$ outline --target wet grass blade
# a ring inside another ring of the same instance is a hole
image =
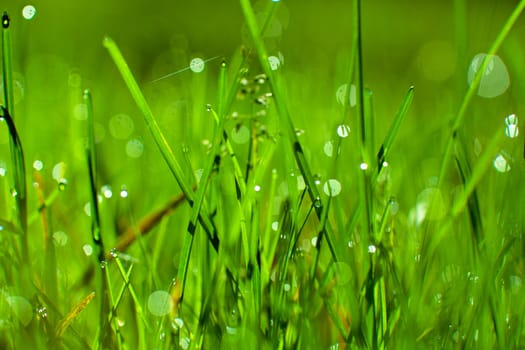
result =
[[[377,161],[378,173],[380,173],[389,154],[390,149],[396,137],[402,123],[407,113],[413,99],[414,93],[414,88],[412,85],[405,96],[390,128],[377,154]]]
[[[190,205],[193,206],[194,200],[194,195],[191,190],[191,186],[187,185],[184,180],[184,175],[181,167],[174,156],[173,152],[159,126],[151,110],[128,65],[116,43],[111,38],[106,37],[103,42],[125,82],[135,102],[141,111],[156,144],[174,177]],[[208,215],[203,210],[199,210],[199,219],[209,237],[210,242],[216,251],[218,251],[219,241],[214,227]]]
[[[98,254],[99,262],[105,261],[104,254],[104,246],[101,234],[100,223],[100,218],[98,202],[97,187],[97,182],[96,178],[97,174],[97,166],[94,137],[94,128],[92,102],[91,93],[87,90],[85,90],[83,95],[86,106],[87,114],[87,142],[86,153],[88,165],[90,187],[90,210],[92,221],[92,240],[99,250]]]
[[[316,213],[318,218],[322,218],[324,210],[320,195],[316,185],[310,168],[307,162],[301,145],[296,134],[294,125],[285,101],[282,86],[270,66],[267,51],[262,38],[252,6],[249,0],[240,0],[241,7],[245,17],[249,31],[255,46],[259,60],[264,72],[269,77],[269,83],[273,92],[274,99],[277,110],[286,127],[287,139],[293,150],[293,154],[305,181],[312,203],[316,203]],[[338,249],[336,245],[333,231],[327,222],[326,229],[328,246],[332,255],[336,261],[340,261]],[[278,6],[275,3],[271,6]]]
[[[14,180],[14,190],[13,194],[16,198],[17,218],[18,222],[17,225],[22,233],[22,253],[24,258],[28,258],[27,235],[27,193],[26,174],[24,154],[21,141],[18,134],[14,121],[6,108],[2,107],[0,109],[0,118],[4,119],[7,125],[9,134],[11,157],[13,166]]]

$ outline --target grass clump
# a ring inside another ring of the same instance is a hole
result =
[[[363,7],[359,0],[346,9],[353,24],[350,45],[335,79],[346,84],[337,95],[344,102],[318,124],[308,100],[299,102],[297,84],[314,84],[271,53],[278,47],[273,34],[284,3],[267,0],[259,10],[248,0],[240,0],[246,45],[215,65],[213,60],[193,60],[189,70],[197,73],[187,84],[183,116],[165,120],[162,112],[169,99],[154,99],[161,89],[178,90],[167,82],[173,74],[140,86],[132,64],[126,60],[126,48],[107,36],[102,43],[124,83],[111,82],[132,97],[143,128],[130,147],[138,143],[150,153],[128,168],[97,130],[106,102],[92,97],[98,86],[74,90],[84,112],[74,129],[79,144],[70,163],[57,163],[50,172],[37,160],[30,175],[24,156],[34,140],[21,140],[18,128],[24,124],[15,108],[9,16],[4,13],[2,43],[3,104],[0,115],[7,137],[1,177],[0,240],[0,343],[3,348],[190,349],[227,348],[301,349],[422,348],[520,348],[524,341],[522,286],[523,264],[522,156],[517,117],[475,139],[468,131],[467,119],[488,104],[475,97],[494,65],[491,59],[504,45],[525,6],[524,0],[513,9],[477,69],[468,88],[455,99],[452,118],[438,124],[443,137],[432,144],[433,159],[427,158],[426,135],[408,135],[418,107],[418,85],[398,86],[399,98],[387,117],[377,112],[378,98],[368,86]],[[455,21],[465,20],[464,2],[458,1]],[[461,28],[457,30],[459,41],[467,36]],[[153,174],[142,178],[141,171]]]

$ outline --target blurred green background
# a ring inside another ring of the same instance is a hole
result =
[[[82,212],[87,199],[83,148],[85,112],[82,103],[82,89],[89,88],[93,94],[100,163],[100,185],[108,184],[116,194],[124,185],[130,195],[128,204],[114,204],[112,210],[128,210],[138,216],[145,214],[179,190],[154,146],[143,120],[102,44],[104,35],[110,36],[118,43],[149,100],[160,125],[178,156],[184,158],[183,149],[187,149],[194,168],[200,168],[207,148],[202,141],[211,137],[213,123],[205,112],[205,104],[215,102],[215,83],[220,59],[210,61],[203,73],[195,74],[188,70],[159,81],[153,80],[188,67],[191,58],[231,57],[244,45],[249,45],[239,4],[235,1],[196,1],[12,1],[2,4],[12,17],[13,57],[17,96],[15,118],[24,143],[28,165],[37,159],[43,161],[45,178],[51,179],[55,165],[64,162],[64,175],[73,190],[60,197],[64,212],[74,212],[60,218],[65,231],[78,227],[78,216],[89,222]],[[394,192],[402,190],[405,210],[413,205],[417,195],[436,174],[442,141],[448,135],[448,122],[459,108],[467,87],[467,68],[475,54],[486,51],[517,1],[363,1],[364,84],[373,91],[377,129],[376,142],[379,146],[408,87],[414,85],[417,92],[408,117],[402,127],[393,161],[400,167],[394,182]],[[288,100],[296,126],[305,131],[302,139],[315,171],[323,170],[322,148],[344,116],[336,97],[336,89],[347,82],[352,39],[352,1],[283,0],[268,39],[270,53],[283,56],[282,70],[288,89]],[[524,53],[522,43],[525,21],[519,21],[500,52],[511,77],[510,90],[493,99],[476,98],[468,114],[464,129],[470,149],[486,140],[510,112],[520,115],[522,82],[514,77],[523,72]],[[23,7],[33,4],[37,12],[31,20],[23,19]],[[349,115],[352,130],[357,128],[356,115]],[[0,142],[6,146],[8,136],[3,129]],[[264,9],[265,1],[256,3],[256,9]]]

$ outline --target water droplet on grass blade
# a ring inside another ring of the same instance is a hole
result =
[[[58,182],[60,182],[63,178],[64,180],[66,169],[66,164],[63,162],[59,162],[53,167],[52,174],[53,179],[54,179]]]
[[[53,233],[53,241],[56,247],[57,246],[62,246],[62,247],[66,245],[68,241],[68,236],[65,232],[61,231],[57,231]]]
[[[347,92],[348,88],[348,84],[343,84],[337,89],[336,94],[336,99],[339,104],[343,106],[347,106],[347,100],[351,107],[354,107],[356,104],[356,88],[354,84],[350,85],[350,90],[348,94]]]
[[[103,196],[107,199],[111,198],[113,194],[110,186],[109,185],[105,185],[101,187],[101,191]]]
[[[276,70],[280,67],[281,63],[278,57],[274,56],[269,56],[268,59],[269,64],[271,69],[275,71]]]
[[[40,171],[43,170],[44,165],[42,161],[40,160],[35,160],[33,163],[33,167],[36,171]]]
[[[337,133],[339,137],[344,138],[348,137],[351,131],[350,126],[349,126],[345,124],[342,124],[337,127]]]
[[[256,192],[260,192],[261,190],[261,186],[259,185],[255,185],[254,188],[255,193]]]
[[[177,317],[175,318],[174,318],[171,324],[174,331],[177,332],[184,327],[184,322],[182,318]]]
[[[205,68],[205,61],[201,58],[195,57],[197,58],[193,58],[190,62],[190,70],[195,73],[201,73]]]
[[[510,138],[515,138],[519,136],[519,129],[518,125],[514,124],[509,124],[511,125],[507,125],[505,129],[505,135]]]
[[[29,20],[33,19],[35,17],[36,13],[36,8],[32,5],[27,5],[23,7],[22,11],[22,15],[24,19]]]
[[[134,130],[134,123],[132,118],[125,114],[121,113],[112,117],[109,122],[109,130],[111,135],[116,139],[127,139],[131,135]]]
[[[505,125],[509,126],[510,125],[517,125],[518,123],[518,118],[515,114],[511,114],[505,118],[504,121]]]
[[[272,221],[271,227],[273,231],[278,231],[279,227],[279,222],[277,221],[273,222]]]
[[[131,158],[138,158],[142,156],[144,149],[144,145],[140,139],[135,138],[130,140],[126,143],[126,154]]]
[[[93,253],[93,247],[91,245],[87,244],[84,244],[82,248],[85,255],[87,256],[91,256]]]
[[[504,93],[510,85],[510,77],[506,66],[500,57],[496,55],[487,56],[485,53],[479,53],[472,60],[468,72],[468,81],[469,85],[472,84],[476,74],[482,66],[483,62],[487,57],[488,63],[482,75],[478,90],[477,92],[480,97],[491,98],[496,97]]]
[[[496,170],[501,173],[505,173],[510,171],[511,169],[510,165],[504,155],[500,154],[498,154],[495,158],[493,162],[493,165]]]
[[[378,248],[374,245],[372,244],[368,246],[368,251],[371,255],[372,254],[376,253],[377,249]]]
[[[158,290],[150,294],[147,305],[148,309],[153,316],[161,317],[168,314],[173,306],[173,302],[170,294],[163,290]]]
[[[328,181],[324,183],[323,189],[324,193],[328,195],[329,196],[334,197],[340,194],[341,192],[341,183],[336,179],[329,179]]]
[[[121,188],[120,195],[121,198],[127,198],[129,194],[127,189],[126,186],[123,185]]]
[[[4,177],[5,176],[7,172],[6,165],[4,162],[0,162],[0,177]]]

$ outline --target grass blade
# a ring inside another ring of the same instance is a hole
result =
[[[377,159],[378,173],[380,173],[389,154],[390,149],[392,145],[410,106],[413,99],[414,93],[414,88],[412,85],[405,96],[390,128],[377,154]]]
[[[449,164],[448,164],[453,150],[453,146],[458,130],[461,125],[471,101],[478,90],[484,73],[489,65],[492,56],[496,54],[521,14],[525,8],[525,0],[521,0],[516,6],[491,45],[487,54],[483,60],[470,85],[466,93],[458,112],[452,121],[452,126],[450,135],[442,158],[439,179],[440,185],[443,180]]]
[[[141,111],[148,127],[154,139],[156,144],[177,182],[190,206],[193,206],[194,200],[194,196],[190,186],[185,183],[182,168],[176,159],[151,110],[129,67],[116,43],[111,38],[107,37],[102,42],[110,54],[116,66],[124,80],[135,102]],[[209,237],[210,242],[216,251],[218,252],[219,240],[214,227],[208,215],[203,210],[199,210],[199,219]]]
[[[273,94],[277,110],[286,125],[288,140],[292,147],[295,159],[304,178],[312,203],[315,203],[316,214],[320,220],[322,218],[324,209],[319,192],[316,185],[310,168],[307,162],[301,145],[296,134],[294,126],[288,109],[283,97],[284,95],[281,86],[269,64],[267,51],[263,42],[254,12],[249,0],[239,0],[245,17],[249,31],[253,40],[258,56],[259,60],[264,72],[268,77]],[[336,261],[340,261],[338,250],[335,244],[333,231],[327,222],[326,229],[328,246],[332,255]],[[271,6],[277,6],[275,3]]]

